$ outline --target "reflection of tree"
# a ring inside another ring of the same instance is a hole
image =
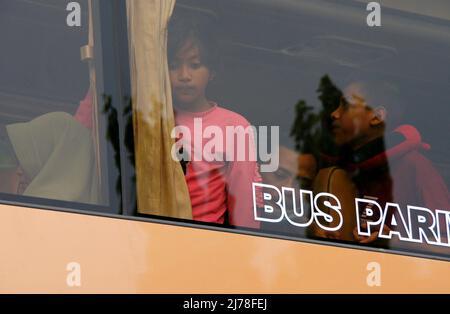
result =
[[[319,135],[320,130],[318,128],[319,119],[319,115],[313,112],[314,108],[307,105],[306,101],[301,100],[296,104],[295,111],[295,118],[294,123],[291,129],[291,134],[294,138],[297,151],[303,153],[312,153],[316,156],[316,145]]]
[[[133,125],[132,114],[132,104],[131,99],[127,99],[129,100],[126,100],[127,104],[123,111],[124,121],[126,121],[125,130],[125,146],[127,150],[129,163],[130,162],[135,168],[135,160],[134,139]]]
[[[331,156],[335,156],[338,154],[338,150],[333,140],[331,132],[331,127],[332,121],[331,116],[332,112],[338,108],[343,93],[332,81],[327,74],[321,78],[318,90],[317,91],[319,95],[318,97],[322,104],[322,109],[320,113],[320,120],[322,124],[320,141],[320,145],[319,145],[321,152]]]
[[[327,163],[323,161],[322,154],[334,156],[338,154],[337,150],[330,132],[332,123],[331,114],[339,105],[342,93],[332,81],[328,75],[324,75],[320,80],[317,91],[319,101],[321,102],[322,108],[317,112],[314,111],[314,107],[308,105],[305,100],[299,100],[295,108],[296,114],[294,122],[291,128],[291,135],[294,139],[296,144],[296,150],[301,154],[313,154],[320,168],[324,167]],[[313,224],[307,228],[306,233],[307,237],[323,239],[316,234],[317,230],[322,230]],[[298,178],[300,185],[301,183],[301,178]]]
[[[133,209],[134,214],[137,214],[136,191],[135,155],[132,101],[128,96],[123,102],[127,104],[124,108],[122,113],[124,125],[124,148],[125,146],[128,161],[125,166],[126,173],[122,174],[121,168],[120,157],[119,123],[117,109],[112,106],[112,100],[110,96],[105,95],[103,112],[107,117],[107,122],[106,139],[110,142],[114,152],[114,159],[115,165],[118,170],[119,175],[116,182],[116,190],[118,194],[123,196],[121,183],[123,175],[130,178],[128,183],[125,182],[126,193],[129,199],[125,201],[127,207]],[[187,161],[181,160],[181,165],[184,173],[186,173]],[[121,209],[124,201],[125,200],[121,199]],[[179,153],[183,155],[182,147]]]
[[[110,142],[114,152],[114,162],[119,174],[115,186],[117,194],[123,196],[121,183],[122,181],[122,171],[120,160],[120,138],[118,114],[117,109],[112,106],[112,97],[104,94],[104,102],[103,113],[106,114],[107,118],[106,139]],[[122,116],[125,123],[124,140],[124,147],[126,148],[128,160],[132,168],[134,168],[135,162],[134,144],[131,100],[124,99],[127,104],[124,109]],[[133,175],[131,179],[130,186],[127,190],[130,198],[134,200],[135,198],[130,195],[135,192],[134,185],[135,187],[135,174],[133,170]],[[120,199],[120,208],[123,208],[123,197]],[[135,207],[135,205],[128,204],[126,205]]]
[[[102,112],[107,115],[107,121],[106,138],[111,144],[114,151],[114,159],[115,165],[118,170],[119,175],[116,182],[116,192],[121,196],[121,182],[120,151],[119,130],[117,109],[112,106],[112,97],[104,94],[104,107]],[[122,198],[120,201],[120,208],[122,208]]]
[[[328,75],[324,75],[321,79],[317,91],[319,99],[322,105],[322,109],[317,113],[314,112],[314,108],[308,105],[305,100],[299,100],[295,108],[296,114],[294,122],[291,129],[291,135],[294,139],[296,144],[296,150],[302,154],[312,154],[318,159],[321,153],[334,156],[337,155],[337,150],[332,139],[330,132],[332,120],[331,119],[331,113],[338,107],[342,94],[341,90],[337,88]]]

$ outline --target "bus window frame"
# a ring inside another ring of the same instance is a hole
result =
[[[119,136],[119,168],[112,177],[111,169],[114,162],[114,149],[111,143],[107,144],[107,155],[110,177],[108,183],[110,199],[110,206],[104,206],[37,198],[25,196],[0,193],[0,204],[31,208],[39,210],[49,210],[72,214],[78,214],[140,222],[153,223],[178,227],[200,229],[226,233],[237,234],[305,243],[382,253],[450,262],[450,257],[430,254],[372,247],[331,241],[297,237],[284,234],[270,233],[254,229],[229,227],[210,223],[159,216],[141,215],[136,213],[136,192],[131,182],[135,176],[134,166],[127,155],[125,147],[125,128],[126,122],[123,115],[118,115],[117,120]],[[95,55],[101,56],[101,62],[96,65],[97,73],[101,73],[102,81],[102,91],[111,97],[111,106],[119,113],[123,113],[131,98],[131,87],[128,44],[128,27],[125,1],[117,0],[101,0],[93,2],[94,23],[95,37],[100,39],[101,44],[95,45]],[[116,178],[120,178],[120,191],[114,194]],[[102,116],[106,122],[106,117]]]
[[[97,80],[97,89],[103,90],[103,95],[99,95],[99,104],[102,104],[104,95],[111,95],[111,107],[117,112],[123,112],[122,100],[131,88],[127,82],[126,76],[129,71],[128,62],[122,62],[122,69],[118,53],[124,53],[123,49],[115,49],[122,46],[127,49],[127,45],[120,44],[117,40],[118,28],[123,27],[122,22],[126,26],[126,22],[118,18],[117,26],[114,22],[120,15],[118,10],[121,5],[125,10],[125,3],[121,1],[92,1],[93,5],[94,36],[98,41],[94,46],[94,56],[98,57],[94,63]],[[101,169],[106,171],[107,184],[99,194],[109,196],[99,204],[91,204],[65,201],[5,193],[0,193],[0,204],[31,207],[77,213],[94,213],[99,212],[109,214],[122,214],[122,186],[118,192],[115,188],[116,181],[120,179],[122,170],[114,168],[114,148],[111,142],[104,139],[99,139],[106,142],[106,155],[103,159],[107,165]],[[107,135],[106,125],[108,118],[100,106],[99,113],[100,134]],[[123,137],[120,117],[117,122],[119,126],[119,134]],[[121,38],[125,44],[128,39]]]

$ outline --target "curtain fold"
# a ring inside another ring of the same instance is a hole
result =
[[[127,0],[128,25],[130,53],[134,134],[136,158],[136,169],[138,212],[148,214],[179,218],[192,219],[192,212],[188,190],[180,164],[171,158],[171,149],[174,142],[170,134],[175,125],[167,60],[167,25],[175,5],[175,0]]]

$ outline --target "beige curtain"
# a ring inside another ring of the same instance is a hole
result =
[[[141,213],[180,218],[192,219],[192,212],[188,190],[180,164],[171,158],[171,148],[174,142],[169,135],[175,124],[173,111],[167,60],[167,25],[175,4],[175,0],[127,0],[127,7],[129,31],[131,71],[134,133],[135,142],[138,210]]]

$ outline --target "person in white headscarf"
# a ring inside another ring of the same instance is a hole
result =
[[[9,190],[4,187],[5,192],[14,192],[29,196],[50,199],[95,204],[99,203],[98,179],[96,173],[94,147],[92,141],[91,132],[71,115],[63,112],[53,112],[41,116],[29,122],[13,124],[6,126],[7,137],[3,136],[3,167],[1,171],[10,177]]]

